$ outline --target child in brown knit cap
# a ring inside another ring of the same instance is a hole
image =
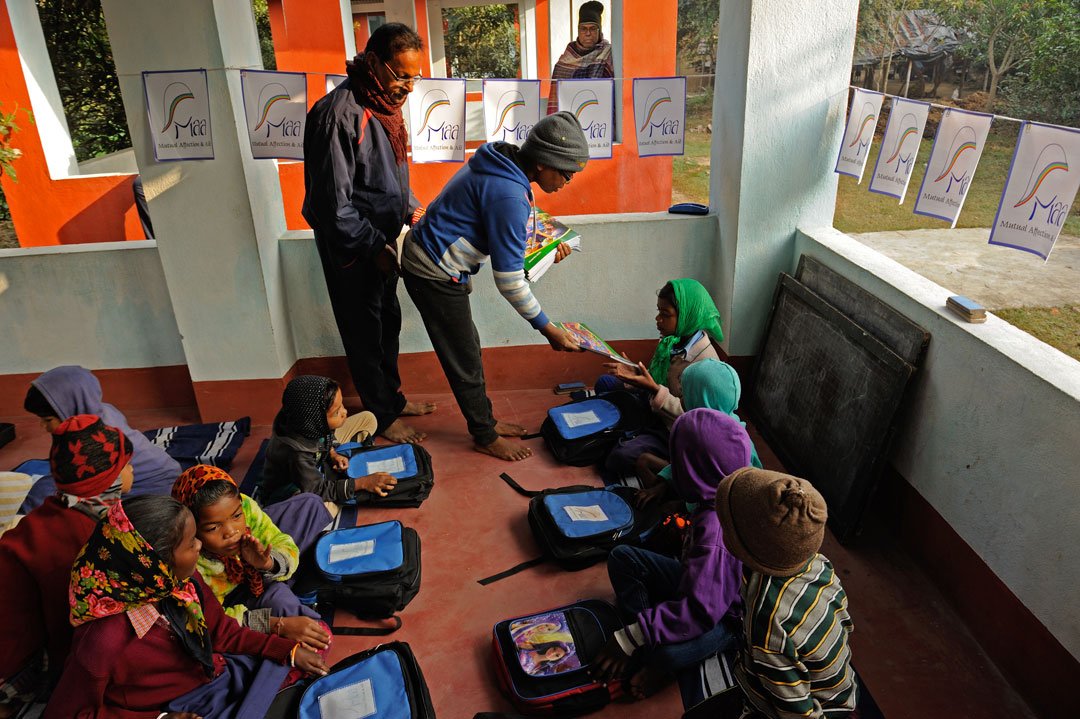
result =
[[[746,467],[730,474],[720,483],[715,501],[727,549],[745,565],[741,592],[745,605],[744,644],[734,673],[745,697],[744,717],[846,717],[856,706],[858,688],[850,660],[848,636],[853,627],[847,608],[847,597],[829,560],[819,553],[827,519],[827,505],[818,491],[805,480],[782,473]]]

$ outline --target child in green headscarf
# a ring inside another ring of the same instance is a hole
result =
[[[693,363],[709,358],[719,359],[712,343],[721,341],[723,337],[719,313],[706,288],[698,280],[684,278],[671,280],[658,292],[656,323],[661,339],[647,369],[641,362],[636,368],[614,363],[605,365],[613,376],[626,384],[641,390],[648,395],[652,409],[662,421],[663,427],[644,431],[617,446],[608,456],[605,467],[612,478],[627,478],[635,476],[638,457],[646,452],[666,460],[668,456],[668,431],[676,418],[684,412],[682,399],[681,378],[683,371]]]
[[[684,411],[701,408],[713,409],[729,415],[744,427],[746,423],[741,421],[736,412],[741,395],[741,384],[738,374],[732,366],[720,360],[709,358],[693,364],[685,370],[681,377],[682,401]],[[668,461],[646,452],[638,458],[638,475],[643,487],[637,497],[638,506],[644,506],[656,500],[675,495],[671,488],[671,470]],[[751,467],[764,468],[751,440]]]

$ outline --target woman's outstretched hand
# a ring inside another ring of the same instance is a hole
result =
[[[660,385],[654,380],[646,367],[640,361],[635,368],[622,363],[612,362],[604,365],[612,375],[626,383],[645,390],[653,394],[659,390]]]
[[[540,330],[554,350],[558,351],[581,352],[585,350],[563,329],[554,323],[550,323]]]

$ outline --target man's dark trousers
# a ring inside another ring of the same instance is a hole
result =
[[[469,296],[471,285],[422,278],[405,271],[404,282],[409,295],[421,316],[433,347],[476,444],[485,447],[498,439],[490,400],[487,395],[478,333],[472,320]]]
[[[398,369],[399,337],[401,326],[401,312],[396,292],[398,281],[397,273],[386,277],[371,260],[357,259],[345,266],[339,266],[333,255],[316,236],[316,241],[336,322],[345,351],[350,372],[364,407],[375,415],[380,433],[399,417],[407,401],[400,389],[401,382]]]

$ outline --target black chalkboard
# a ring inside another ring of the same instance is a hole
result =
[[[914,368],[866,330],[789,275],[782,273],[763,345],[758,355],[750,407],[756,425],[790,472],[810,480],[828,501],[831,528],[842,542],[850,538],[858,528],[860,518],[878,476],[894,418]]]
[[[802,255],[794,278],[860,326],[868,331],[905,361],[918,368],[929,344],[930,334],[924,329],[868,291],[847,279],[810,255]]]

